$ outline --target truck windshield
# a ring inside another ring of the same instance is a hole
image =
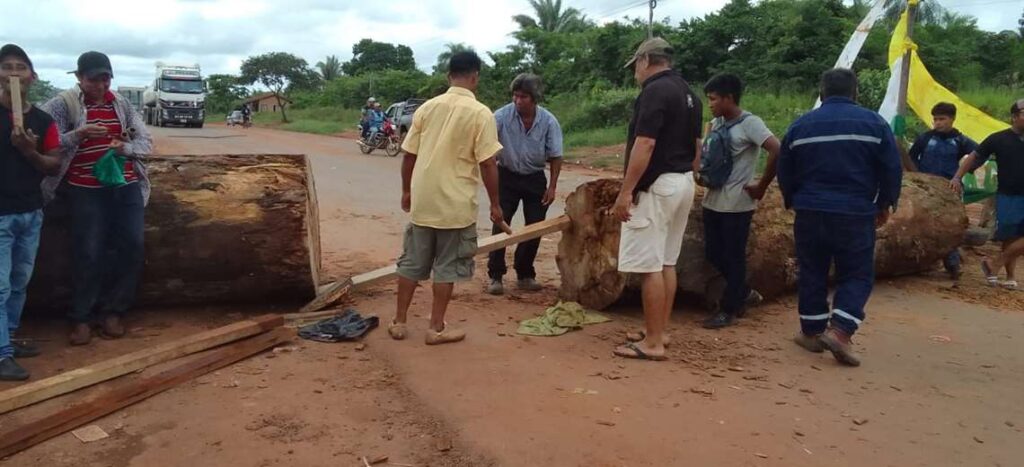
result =
[[[161,82],[160,90],[164,92],[192,94],[199,94],[204,92],[203,82],[198,80],[180,80],[163,78]]]

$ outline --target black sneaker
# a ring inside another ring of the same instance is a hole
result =
[[[13,358],[8,357],[0,359],[0,381],[23,381],[28,379],[30,375],[28,371],[21,367]]]
[[[14,349],[14,358],[32,358],[40,355],[41,351],[36,347],[24,341],[12,341],[11,344]]]
[[[735,318],[730,314],[723,312],[719,312],[703,322],[703,327],[706,329],[717,329],[735,325]]]

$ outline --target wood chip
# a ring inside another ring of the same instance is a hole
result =
[[[602,420],[597,420],[596,423],[600,425],[612,427],[614,427],[616,424],[613,422]]]
[[[732,366],[727,368],[729,371],[738,372],[742,372],[746,370],[742,367],[738,366]]]
[[[902,389],[899,387],[894,385],[890,385],[890,389],[891,388],[899,392],[902,392]]]
[[[779,385],[778,386],[788,389],[792,389],[794,386],[794,384],[792,383],[785,383],[781,382],[777,384]]]
[[[755,453],[754,455],[760,458],[766,459],[770,457],[769,456],[765,454],[761,453]]]
[[[110,437],[104,430],[97,425],[91,425],[72,431],[72,434],[83,443],[90,443]]]
[[[810,394],[814,393],[814,391],[808,388],[801,388],[799,391],[803,393]]]
[[[973,438],[975,442],[979,443],[980,444],[984,444],[984,441],[980,438],[978,436],[974,436]]]
[[[360,343],[355,346],[355,350],[358,351],[363,351],[366,349],[367,345],[364,343]]]
[[[864,425],[868,423],[867,419],[858,418],[854,418],[853,421],[854,424],[860,426]]]
[[[389,458],[389,456],[385,455],[381,455],[370,458],[368,458],[368,463],[371,465],[379,464],[380,463],[387,462]]]

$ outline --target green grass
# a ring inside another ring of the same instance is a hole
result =
[[[743,98],[742,103],[743,108],[761,117],[772,132],[781,140],[792,121],[810,110],[816,100],[813,92],[806,93],[786,92],[763,92],[756,89],[748,89]],[[623,158],[612,155],[589,155],[586,148],[607,146],[624,143],[626,136],[625,125],[590,130],[566,131],[565,138],[565,148],[568,160],[585,159],[588,164],[597,167],[621,167]],[[998,120],[1006,120],[1010,105],[1015,98],[1024,97],[1024,89],[1012,89],[1004,87],[986,87],[963,90],[957,93],[964,101],[979,108]],[[907,120],[908,124],[908,138],[912,139],[919,133],[928,130],[930,122],[923,122],[914,115],[910,115]],[[564,112],[573,112],[572,106],[562,105],[558,107]],[[705,104],[705,122],[712,117]],[[762,171],[764,163],[764,155],[759,163],[758,172]]]
[[[253,114],[253,121],[255,125],[272,127],[289,131],[319,134],[335,134],[356,129],[361,115],[359,110],[324,107],[320,108],[298,109],[289,109],[287,113],[290,123],[281,123],[281,115],[277,113],[270,113],[266,112]]]
[[[607,146],[626,143],[627,131],[624,125],[623,126],[571,132],[565,133],[563,142],[565,151],[570,152],[578,148]]]

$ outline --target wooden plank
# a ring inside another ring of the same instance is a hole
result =
[[[352,277],[346,281],[335,283],[327,287],[312,301],[303,307],[298,313],[291,315],[290,320],[304,319],[310,314],[332,305],[337,302],[354,289],[383,283],[393,279],[397,276],[395,264]],[[568,216],[564,215],[527,226],[516,232],[498,234],[479,240],[476,255],[482,255],[503,248],[565,230],[572,224]]]
[[[293,331],[283,328],[279,328],[208,352],[195,358],[187,359],[173,367],[154,375],[124,382],[113,389],[88,400],[61,409],[27,424],[12,427],[0,434],[0,458],[6,457],[131,405],[206,373],[232,364],[291,339],[294,335]]]
[[[162,344],[30,383],[0,392],[0,414],[33,404],[157,364],[219,346],[282,326],[284,322],[283,317],[276,315],[267,315],[248,320],[242,321]]]
[[[14,126],[24,129],[24,114],[23,103],[21,93],[21,87],[20,78],[15,76],[11,76],[9,88],[11,93],[13,122]],[[40,139],[46,135],[39,135]]]

